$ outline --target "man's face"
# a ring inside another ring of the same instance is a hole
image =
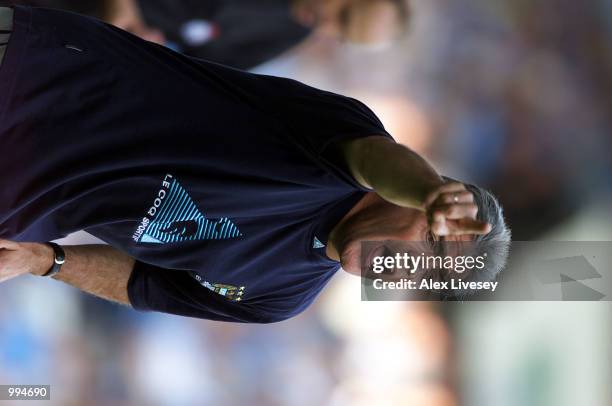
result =
[[[399,252],[405,252],[407,247],[418,254],[433,255],[432,239],[435,238],[431,233],[425,212],[415,209],[397,206],[384,200],[374,193],[370,193],[366,198],[372,199],[373,203],[349,218],[342,226],[341,234],[342,238],[338,243],[338,250],[343,269],[352,274],[361,275],[362,242],[375,242],[367,244],[368,252],[363,252],[363,257],[366,264],[371,264],[375,256],[394,255]],[[470,241],[474,237],[470,235],[445,237],[446,241]]]
[[[371,204],[348,219],[342,226],[340,232],[342,236],[337,248],[343,268],[347,272],[357,275],[361,274],[361,241],[374,241],[381,242],[381,244],[368,244],[371,248],[370,252],[363,254],[367,259],[381,254],[384,249],[383,242],[391,240],[423,242],[423,249],[426,245],[429,227],[425,213],[416,209],[401,207],[390,203],[372,193],[365,198],[374,200]]]

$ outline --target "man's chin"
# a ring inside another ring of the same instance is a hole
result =
[[[361,243],[359,242],[347,244],[346,248],[342,250],[340,257],[341,266],[343,270],[351,274],[359,276],[361,275]]]
[[[361,251],[363,246],[361,240],[347,244],[340,257],[342,268],[347,272],[358,276],[362,275],[362,264],[372,264],[375,256],[383,255],[385,251],[385,246],[382,242],[379,244],[365,244],[369,252],[362,253]]]

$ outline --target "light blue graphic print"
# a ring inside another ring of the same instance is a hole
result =
[[[232,221],[225,217],[217,219],[207,219],[199,209],[187,192],[176,179],[172,179],[167,194],[155,216],[149,223],[140,237],[138,242],[162,244],[196,240],[215,240],[235,238],[243,235]]]
[[[326,247],[325,246],[325,244],[323,244],[315,235],[313,242],[313,248],[317,249]]]

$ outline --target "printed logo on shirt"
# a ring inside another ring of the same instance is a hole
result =
[[[229,239],[241,236],[241,232],[232,221],[225,217],[217,219],[209,219],[204,216],[188,193],[180,184],[173,175],[167,174],[162,182],[162,186],[147,213],[136,229],[132,237],[135,242],[161,244],[195,240]]]
[[[313,242],[313,248],[317,249],[326,247],[325,246],[325,244],[323,244],[315,235]]]
[[[225,284],[215,283],[211,283],[205,280],[198,274],[194,272],[190,272],[193,278],[197,280],[201,285],[218,294],[225,297],[230,300],[237,302],[241,302],[245,291],[245,286],[241,286],[239,287],[231,285]]]

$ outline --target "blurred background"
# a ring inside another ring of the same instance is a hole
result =
[[[62,8],[89,14],[178,51],[256,72],[295,78],[307,84],[359,98],[371,106],[397,140],[425,155],[445,174],[489,187],[500,197],[516,240],[612,241],[612,0],[535,0],[179,0],[39,1],[21,3]],[[314,306],[293,320],[272,325],[234,325],[132,311],[82,294],[57,282],[25,277],[0,285],[0,384],[52,384],[52,405],[283,405],[574,406],[612,406],[612,305],[606,302],[475,302],[469,303],[361,302],[359,279],[339,272]],[[92,242],[90,235],[77,234],[68,238],[69,243]]]

